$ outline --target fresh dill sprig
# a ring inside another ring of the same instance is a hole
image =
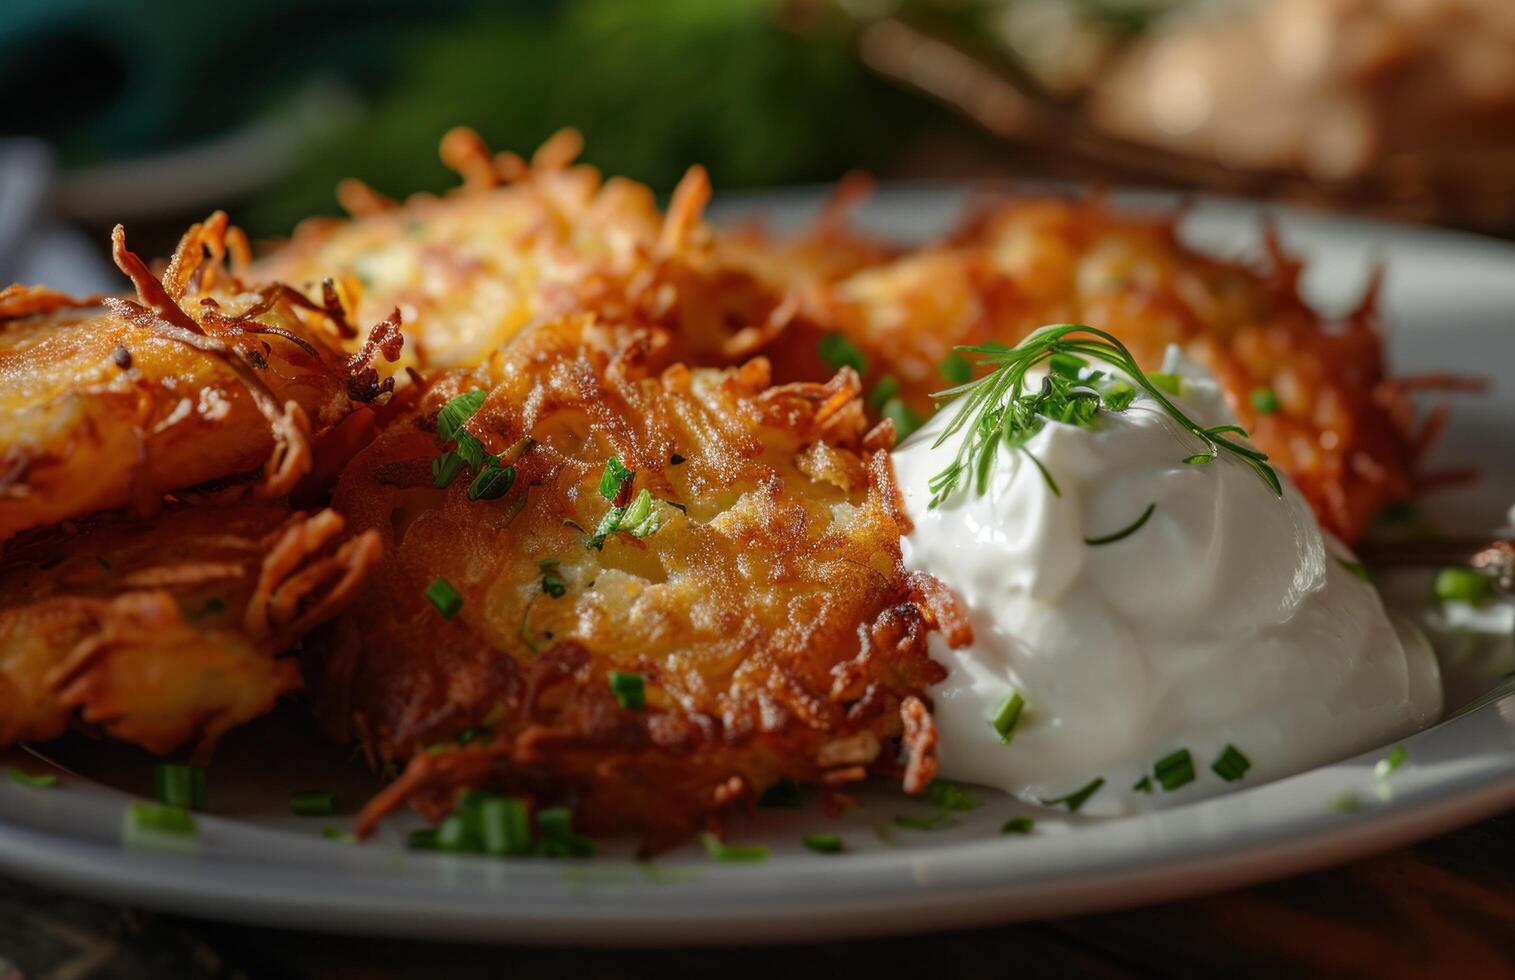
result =
[[[975,493],[984,493],[999,446],[1027,454],[1055,495],[1061,492],[1049,471],[1025,446],[1050,420],[1092,428],[1099,411],[1124,411],[1135,397],[1134,384],[1160,405],[1172,419],[1201,443],[1201,450],[1183,459],[1192,466],[1212,462],[1224,449],[1251,467],[1276,495],[1283,495],[1280,481],[1264,453],[1229,437],[1247,435],[1239,426],[1228,424],[1205,428],[1193,421],[1167,397],[1172,385],[1156,383],[1138,364],[1128,348],[1108,332],[1081,324],[1058,324],[1040,328],[1011,350],[999,345],[957,347],[961,353],[979,355],[978,365],[994,367],[988,375],[933,394],[939,400],[962,399],[958,411],[933,445],[940,446],[956,434],[963,433],[954,461],[930,479],[931,507],[939,506],[970,476]],[[1045,361],[1049,370],[1039,383],[1028,386],[1027,373]],[[1092,360],[1112,367],[1131,382],[1098,370],[1083,373]]]

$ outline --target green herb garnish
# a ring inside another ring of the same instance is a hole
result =
[[[711,833],[705,832],[699,835],[699,839],[709,856],[717,860],[727,862],[752,862],[765,860],[769,855],[768,847],[753,844],[741,845],[727,844]]]
[[[1023,697],[1018,691],[1013,691],[1000,705],[991,721],[993,727],[1000,737],[1002,744],[1008,744],[1012,739],[1019,724],[1025,704]]]
[[[617,499],[623,487],[635,477],[635,471],[624,466],[617,457],[612,456],[607,459],[599,484],[599,492],[602,497],[613,502]]]
[[[456,439],[464,424],[478,411],[487,397],[487,392],[481,389],[476,389],[456,396],[448,401],[439,412],[437,422],[437,437],[444,442]]]
[[[1185,458],[1192,463],[1227,451],[1251,467],[1275,494],[1282,496],[1280,480],[1262,452],[1229,437],[1242,430],[1232,424],[1203,428],[1187,416],[1137,363],[1128,348],[1107,331],[1079,324],[1061,324],[1041,328],[1010,350],[991,346],[961,347],[957,350],[980,355],[979,364],[995,368],[983,377],[935,394],[938,399],[961,399],[961,405],[934,445],[940,446],[956,434],[963,433],[954,461],[931,479],[932,507],[938,506],[967,480],[976,494],[985,492],[995,456],[1001,445],[1030,457],[1056,494],[1056,483],[1040,462],[1024,448],[1049,420],[1091,427],[1099,411],[1123,411],[1131,402],[1126,381],[1095,373],[1080,378],[1050,371],[1035,389],[1028,390],[1027,372],[1060,353],[1107,364],[1127,376],[1202,445],[1202,451]]]
[[[924,831],[931,831],[958,825],[950,810],[942,809],[933,814],[925,816],[913,816],[901,815],[894,818],[895,825],[903,828]]]
[[[1105,782],[1104,777],[1098,777],[1093,780],[1078,790],[1065,796],[1052,799],[1039,800],[1042,804],[1048,806],[1065,805],[1070,812],[1077,812],[1091,796],[1101,788]]]
[[[487,465],[479,471],[468,487],[467,494],[469,500],[495,500],[505,495],[512,487],[516,478],[516,469],[512,466],[501,466],[496,459],[492,465]]]
[[[1212,771],[1229,783],[1242,779],[1247,771],[1251,766],[1250,760],[1232,745],[1228,744],[1211,766]]]
[[[440,489],[448,488],[463,469],[464,461],[457,453],[449,451],[433,459],[431,465],[431,471],[434,487]]]
[[[842,333],[832,332],[823,336],[818,340],[816,349],[819,357],[833,371],[849,366],[855,369],[860,376],[867,373],[867,361],[862,352]]]
[[[1493,596],[1495,590],[1493,580],[1489,577],[1472,568],[1458,566],[1443,568],[1438,572],[1434,582],[1433,591],[1435,598],[1442,601],[1458,601],[1476,603]]]
[[[954,351],[946,356],[938,366],[939,373],[945,380],[952,384],[961,384],[971,380],[973,373],[973,364],[961,354]]]
[[[897,440],[902,441],[920,427],[924,420],[898,397],[891,397],[885,401],[880,410],[880,414],[894,423]]]
[[[1106,535],[1093,538],[1084,538],[1086,545],[1097,546],[1115,543],[1133,534],[1147,522],[1155,510],[1155,502],[1152,502],[1133,523],[1119,530]]]
[[[637,673],[611,671],[608,676],[610,690],[622,708],[634,711],[642,710],[645,706],[645,688],[643,674]]]
[[[204,768],[173,764],[160,764],[155,767],[155,796],[162,803],[187,809],[204,810],[207,804],[207,783]]]
[[[923,795],[924,799],[936,804],[948,812],[970,811],[982,805],[981,799],[967,789],[953,783],[941,780],[936,780],[928,785]]]
[[[1280,402],[1277,395],[1271,388],[1263,387],[1257,387],[1250,394],[1250,402],[1254,410],[1260,414],[1272,414],[1278,412],[1280,408]]]
[[[1152,781],[1150,776],[1145,775],[1134,784],[1131,789],[1135,792],[1150,794],[1154,792]]]
[[[838,835],[826,833],[811,833],[802,836],[802,843],[808,849],[817,853],[834,854],[843,852],[844,846],[842,839]]]
[[[18,785],[33,789],[44,789],[56,786],[58,779],[57,773],[45,773],[33,774],[13,767],[8,770],[9,779]]]
[[[451,584],[444,578],[438,577],[432,581],[425,591],[425,596],[442,616],[445,620],[451,620],[463,606],[463,598]]]
[[[1407,760],[1408,754],[1406,748],[1402,745],[1392,748],[1387,755],[1376,763],[1374,767],[1374,774],[1376,778],[1382,779],[1386,778],[1398,768]]]
[[[1034,827],[1034,820],[1026,816],[1016,816],[1008,819],[1002,826],[1000,831],[1001,835],[1020,834],[1030,834]]]
[[[1365,565],[1358,561],[1341,558],[1337,558],[1340,566],[1355,576],[1372,585],[1373,578]]]
[[[187,809],[179,806],[151,803],[138,802],[128,805],[124,814],[123,829],[129,843],[140,835],[166,835],[170,837],[185,838],[195,837],[197,830],[196,821]]]
[[[894,375],[883,375],[865,398],[868,409],[879,413],[885,404],[896,396],[900,389],[900,383]]]
[[[1195,772],[1191,753],[1186,749],[1179,749],[1160,759],[1154,764],[1153,775],[1165,791],[1173,791],[1195,780]]]
[[[357,844],[358,840],[355,834],[343,827],[329,825],[322,828],[321,836],[326,839],[345,844]]]

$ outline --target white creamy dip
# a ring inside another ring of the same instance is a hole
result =
[[[903,542],[904,563],[943,580],[968,605],[975,640],[958,651],[934,637],[933,656],[949,668],[948,678],[933,688],[942,777],[1001,788],[1030,801],[1057,798],[1104,777],[1081,811],[1109,815],[1206,795],[1231,786],[1209,768],[1229,744],[1252,763],[1240,786],[1290,774],[1379,745],[1429,725],[1442,709],[1437,663],[1423,640],[1396,632],[1375,589],[1346,566],[1351,553],[1321,530],[1304,499],[1286,479],[1279,499],[1251,468],[1225,452],[1206,466],[1182,462],[1203,447],[1144,394],[1122,413],[1100,412],[1094,430],[1049,421],[1026,445],[1059,485],[1058,496],[1026,455],[1001,447],[984,495],[964,485],[933,510],[928,481],[954,459],[960,432],[936,449],[931,445],[958,409],[951,403],[893,454],[896,476],[914,529]],[[1183,377],[1178,405],[1202,427],[1236,422],[1213,379],[1171,352],[1169,369]],[[1182,748],[1191,752],[1196,779],[1173,792],[1132,790],[1156,761]],[[1018,690],[1026,704],[1012,740],[1005,745],[990,720],[1009,695]],[[1153,503],[1147,523],[1123,540],[1097,546],[1084,543],[1131,525]]]

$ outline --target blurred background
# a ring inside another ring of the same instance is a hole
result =
[[[257,239],[286,235],[302,216],[336,213],[333,187],[352,175],[395,197],[454,184],[435,153],[440,134],[457,123],[475,126],[494,147],[528,151],[563,124],[583,130],[590,162],[668,191],[691,161],[705,162],[718,189],[830,180],[853,168],[896,179],[1053,177],[1241,193],[1505,234],[1515,233],[1515,0],[514,0],[267,0],[247,4],[157,0],[7,0],[0,9],[0,280],[25,279],[47,255],[54,264],[103,243],[110,224],[124,220],[144,249],[161,255],[188,222],[222,206]]]

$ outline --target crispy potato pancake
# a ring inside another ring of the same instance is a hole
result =
[[[76,723],[163,754],[193,739],[203,759],[226,729],[269,711],[280,695],[301,686],[296,661],[281,657],[300,636],[338,610],[379,555],[377,534],[360,534],[341,540],[345,522],[333,510],[303,513],[272,503],[245,503],[230,507],[179,506],[145,522],[118,515],[83,525],[78,532],[34,532],[14,542],[0,573],[0,743],[53,738]]]
[[[442,159],[463,176],[463,186],[445,196],[416,195],[400,205],[351,180],[338,193],[354,220],[313,219],[299,226],[290,244],[256,265],[252,275],[310,288],[333,276],[346,296],[355,297],[359,319],[378,319],[399,308],[412,363],[424,368],[471,368],[482,364],[526,325],[574,312],[592,312],[618,323],[662,324],[671,328],[695,363],[721,365],[738,362],[789,326],[808,295],[853,270],[896,254],[893,248],[845,233],[842,218],[869,183],[859,176],[843,182],[811,232],[781,242],[755,228],[719,234],[701,219],[711,189],[703,168],[693,167],[675,191],[665,216],[647,186],[622,178],[603,179],[594,167],[573,163],[583,143],[577,132],[565,129],[537,150],[529,164],[511,152],[492,156],[474,131],[457,128],[442,140]]]
[[[264,496],[281,497],[312,469],[312,442],[327,438],[356,412],[387,400],[393,381],[381,381],[371,363],[381,353],[393,361],[401,341],[392,320],[379,324],[358,353],[348,356],[333,343],[341,332],[351,333],[339,307],[325,308],[278,284],[247,290],[224,266],[229,247],[235,255],[239,238],[220,213],[188,232],[160,280],[127,248],[119,227],[114,239],[116,261],[137,287],[135,299],[72,300],[49,290],[14,286],[0,293],[0,409],[8,421],[0,435],[0,542],[22,530],[129,504],[149,513],[168,491],[255,474],[262,467]]]
[[[859,271],[836,286],[817,319],[834,325],[869,355],[871,384],[887,373],[900,381],[902,397],[919,413],[931,411],[930,393],[950,386],[940,369],[955,344],[1014,343],[1045,323],[1072,322],[1096,325],[1117,334],[1150,370],[1160,366],[1167,345],[1176,343],[1215,374],[1245,428],[1309,499],[1323,525],[1350,543],[1360,537],[1387,504],[1408,498],[1416,488],[1418,458],[1434,429],[1417,428],[1404,393],[1426,379],[1388,380],[1372,290],[1358,311],[1328,323],[1301,300],[1297,286],[1300,268],[1269,234],[1270,260],[1262,270],[1201,255],[1179,242],[1174,216],[1144,217],[1116,212],[1098,200],[1027,199],[984,211],[949,242],[910,253],[897,261]]]
[[[927,634],[939,627],[957,644],[970,638],[954,600],[927,577],[906,575],[900,564],[900,521],[886,451],[892,431],[887,423],[868,436],[855,373],[843,371],[827,382],[771,386],[765,360],[722,371],[666,363],[670,339],[660,330],[615,328],[582,314],[531,329],[479,373],[444,376],[414,416],[397,420],[352,462],[333,499],[355,531],[378,534],[386,557],[353,606],[334,623],[329,649],[313,662],[310,687],[318,711],[334,736],[362,741],[375,761],[410,761],[405,771],[359,819],[362,831],[406,801],[431,817],[445,813],[463,788],[481,786],[529,795],[540,804],[570,801],[582,832],[639,834],[655,847],[680,840],[730,806],[749,804],[780,777],[837,788],[874,770],[895,771],[901,737],[911,744],[907,789],[924,789],[934,767],[930,721],[921,698],[943,670],[926,656]],[[463,430],[515,470],[508,492],[493,499],[470,499],[475,480],[467,469],[444,490],[434,487],[439,411],[448,400],[477,386],[489,394]],[[642,676],[645,707],[620,705],[608,678],[613,671]],[[610,458],[635,471],[634,478],[600,492]],[[603,534],[611,507],[626,508],[622,528]]]

